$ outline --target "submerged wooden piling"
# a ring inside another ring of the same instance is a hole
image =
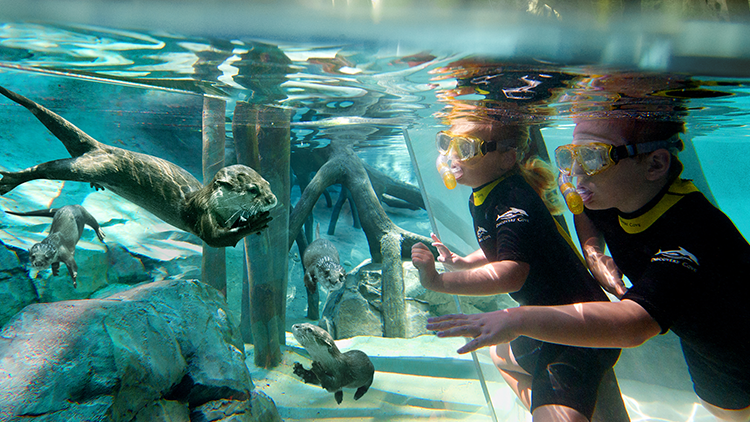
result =
[[[224,167],[226,105],[226,101],[217,97],[204,96],[202,116],[202,156],[203,184],[210,182],[218,171]],[[210,247],[204,241],[202,259],[202,282],[212,286],[221,292],[226,296],[226,265],[225,248],[218,248]]]
[[[384,337],[397,338],[406,338],[406,315],[402,257],[401,259],[402,237],[399,233],[388,232],[381,239],[382,269],[382,312],[384,323]]]
[[[284,108],[263,106],[238,102],[234,111],[233,132],[238,162],[254,168],[270,185],[279,202],[278,206],[271,211],[272,218],[268,228],[259,235],[247,236],[244,241],[248,280],[247,287],[249,308],[242,311],[249,316],[250,329],[255,350],[255,365],[264,368],[274,367],[281,362],[281,347],[285,342],[286,294],[288,280],[288,240],[290,200],[290,111]]]

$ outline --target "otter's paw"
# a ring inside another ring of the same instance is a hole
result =
[[[94,191],[105,190],[104,187],[98,184],[94,183],[90,183],[90,186],[96,190]]]
[[[268,225],[272,219],[269,212],[264,212],[253,218],[247,221],[247,226],[242,230],[251,234],[255,233],[259,234],[268,227]]]
[[[356,400],[360,399],[368,390],[369,389],[369,385],[365,386],[362,386],[357,389],[355,393],[354,398]]]
[[[305,383],[316,384],[320,384],[318,379],[316,375],[313,371],[305,369],[299,362],[295,362],[293,366],[293,373],[301,378]]]

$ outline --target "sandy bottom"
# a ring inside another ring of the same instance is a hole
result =
[[[247,361],[256,387],[273,398],[283,419],[287,421],[408,421],[415,420],[444,421],[458,420],[473,421],[493,421],[471,355],[458,355],[454,352],[462,343],[463,339],[439,339],[430,334],[411,339],[391,339],[376,337],[357,337],[336,342],[341,350],[360,349],[369,355],[376,369],[373,385],[359,401],[353,401],[354,389],[344,389],[344,401],[338,406],[332,394],[318,386],[305,384],[291,372],[294,362],[300,362],[308,369],[311,361],[305,351],[288,332],[282,365],[269,370],[258,368],[253,365],[253,345],[246,345]],[[620,385],[631,421],[710,422],[716,421],[698,402],[694,393],[620,379]],[[485,373],[487,388],[498,422],[531,422],[531,417],[493,367],[486,348],[477,352],[477,358]]]

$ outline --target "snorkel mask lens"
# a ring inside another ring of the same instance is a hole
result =
[[[555,158],[556,164],[559,170],[564,174],[569,175],[572,173],[572,169],[574,165],[575,157],[574,159],[573,151],[570,147],[570,145],[564,145],[556,148],[555,153]]]
[[[587,175],[594,175],[604,170],[615,163],[611,158],[611,154],[612,146],[608,144],[596,143],[591,143],[586,145],[582,145],[574,150],[577,154],[577,160],[581,165],[582,168]]]
[[[452,149],[459,161],[466,161],[476,156],[480,156],[484,155],[482,151],[482,144],[484,143],[481,139],[464,135],[453,135],[443,130],[436,135],[436,146],[441,155],[449,156]]]
[[[616,163],[611,157],[612,145],[596,142],[580,145],[575,145],[571,144],[558,147],[555,151],[555,157],[557,166],[563,174],[570,176],[573,172],[573,168],[577,161],[585,173],[590,176],[600,173],[612,165]]]
[[[436,136],[436,146],[438,150],[441,155],[447,155],[450,151],[451,146],[453,138],[446,133],[441,131]]]
[[[638,155],[650,153],[659,149],[667,149],[673,154],[682,149],[679,136],[676,134],[666,140],[655,141],[640,143],[633,143],[617,146],[600,142],[591,142],[583,144],[569,144],[558,147],[555,151],[556,163],[561,172],[569,176],[573,174],[573,167],[577,162],[583,171],[589,176],[597,174],[626,158],[634,157]]]

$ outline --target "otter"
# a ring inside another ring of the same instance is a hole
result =
[[[374,373],[374,367],[368,356],[360,350],[350,350],[341,354],[330,334],[318,326],[308,323],[292,325],[292,333],[297,341],[306,349],[313,361],[310,369],[305,369],[299,362],[295,362],[293,368],[294,374],[302,378],[304,382],[319,385],[333,394],[338,405],[343,401],[343,393],[342,388],[357,388],[353,399],[358,400],[366,393],[373,381]]]
[[[77,288],[77,265],[74,258],[75,248],[81,237],[85,225],[89,225],[95,232],[100,241],[104,242],[104,234],[95,218],[83,207],[79,205],[67,205],[57,209],[40,210],[23,213],[5,211],[6,213],[19,216],[53,217],[48,236],[40,242],[33,245],[29,250],[30,262],[33,269],[38,271],[50,267],[54,276],[58,275],[60,262],[64,263],[73,282],[73,287]]]
[[[253,233],[257,233],[266,228],[271,218],[269,211],[277,205],[277,200],[267,181],[251,168],[243,165],[234,165],[222,168],[209,183],[204,186],[186,170],[168,161],[152,156],[107,145],[99,142],[60,116],[29,99],[0,86],[0,93],[26,108],[64,144],[72,158],[50,161],[16,172],[0,171],[0,195],[4,195],[19,185],[32,180],[45,179],[88,182],[96,189],[107,189],[149,211],[167,223],[198,236],[207,244],[214,247],[235,246],[239,240]]]
[[[308,291],[314,292],[318,284],[330,291],[337,290],[343,286],[346,278],[346,272],[340,264],[340,260],[338,252],[334,244],[328,240],[320,238],[319,224],[316,228],[317,239],[312,242],[305,248],[303,256],[303,265],[305,269],[304,279],[304,283]]]

